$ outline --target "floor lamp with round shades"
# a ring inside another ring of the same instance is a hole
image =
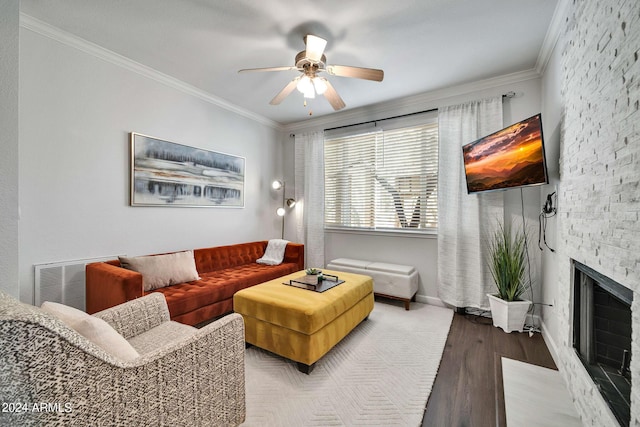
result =
[[[280,180],[276,180],[272,182],[272,188],[277,191],[282,190],[282,205],[276,209],[276,214],[281,217],[282,217],[281,238],[284,239],[284,224],[286,212],[285,206],[290,209],[295,206],[296,202],[293,198],[285,198],[285,182]]]

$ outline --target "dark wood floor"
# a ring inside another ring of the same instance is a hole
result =
[[[434,386],[428,401],[422,425],[455,427],[470,426],[506,426],[500,357],[505,357],[550,368],[557,369],[541,335],[537,333],[530,337],[528,333],[506,333],[492,325],[491,319],[469,315],[455,314]]]

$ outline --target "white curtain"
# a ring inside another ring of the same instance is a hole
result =
[[[487,293],[493,293],[495,288],[485,261],[485,249],[486,235],[495,225],[497,219],[503,220],[503,192],[467,194],[461,146],[503,128],[502,96],[493,98],[440,108],[438,113],[439,127],[438,215],[438,282],[439,296],[444,302],[457,307],[465,307],[488,308]]]
[[[295,136],[295,194],[296,204],[295,208],[296,222],[296,241],[305,245],[305,267],[323,268],[325,262],[324,249],[324,132],[314,132]]]

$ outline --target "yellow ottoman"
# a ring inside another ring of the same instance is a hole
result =
[[[371,277],[358,274],[323,270],[324,273],[335,275],[346,282],[321,293],[282,284],[305,275],[304,270],[239,291],[234,296],[234,311],[242,315],[245,322],[245,338],[246,342],[297,362],[300,370],[305,373],[310,373],[315,363],[363,320],[367,318],[374,306],[373,281]]]

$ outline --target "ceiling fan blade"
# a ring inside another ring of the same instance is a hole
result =
[[[296,87],[297,83],[300,78],[301,77],[296,77],[283,88],[270,102],[271,105],[277,105],[281,103]]]
[[[316,62],[320,61],[324,52],[325,46],[326,48],[327,41],[319,37],[312,35],[307,35],[305,38],[306,50],[305,54],[306,58],[312,61]]]
[[[298,70],[298,68],[294,66],[283,66],[279,67],[273,67],[261,68],[243,69],[239,70],[238,73],[251,72],[263,72],[268,71],[266,72],[275,71],[283,71],[294,70]]]
[[[327,86],[325,91],[323,95],[324,95],[333,108],[337,111],[345,107],[346,105],[342,99],[335,90],[329,81],[325,79],[326,86]]]
[[[349,66],[334,65],[326,66],[327,74],[338,76],[356,78],[370,80],[379,82],[383,80],[384,74],[383,70],[377,69],[365,68]]]

